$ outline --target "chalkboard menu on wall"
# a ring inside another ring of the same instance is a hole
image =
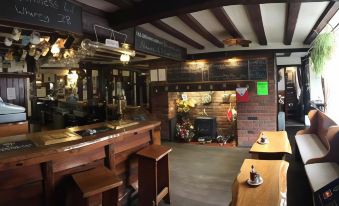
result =
[[[212,81],[236,80],[248,80],[248,61],[246,60],[238,60],[236,61],[226,61],[218,62],[211,64],[209,71],[209,80]]]
[[[137,27],[135,31],[135,50],[143,52],[149,54],[161,57],[163,57],[175,60],[184,60],[187,53],[186,49],[170,42],[155,35],[142,29],[142,28]]]
[[[175,64],[169,65],[167,67],[167,81],[171,83],[180,82],[195,82],[208,81],[208,74],[206,77],[206,72],[203,71],[208,71],[208,65],[191,63],[193,64],[187,63],[177,63],[179,64]]]
[[[205,64],[193,63],[195,62],[187,63],[180,63],[167,66],[167,81],[171,83],[182,82],[190,82],[213,81],[243,80],[267,80],[267,59],[241,59],[239,60],[213,61],[207,62]]]
[[[249,60],[249,79],[252,80],[266,80],[267,78],[267,63],[265,59],[253,59]]]
[[[7,21],[17,22],[55,29],[80,34],[82,33],[82,11],[80,7],[66,0],[1,0],[1,6],[0,19]]]

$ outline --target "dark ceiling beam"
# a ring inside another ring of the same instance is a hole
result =
[[[291,44],[295,29],[298,18],[298,16],[300,9],[301,3],[289,3],[285,6],[287,6],[286,13],[285,29],[284,36],[284,44],[287,45],[291,45]]]
[[[259,43],[261,45],[267,45],[267,41],[264,29],[261,13],[260,6],[259,4],[254,4],[252,5],[246,5],[247,15],[248,13],[249,19],[249,20],[256,35]]]
[[[224,44],[220,41],[213,35],[204,27],[190,14],[185,14],[183,15],[179,15],[178,18],[182,21],[189,27],[201,36],[214,45],[219,48],[223,48],[224,46]]]
[[[146,58],[147,56],[143,54],[138,54],[138,52],[135,56],[135,57],[142,58]]]
[[[190,45],[195,48],[200,49],[204,49],[204,46],[196,42],[182,33],[160,20],[150,23],[152,24],[152,25],[165,32],[182,41]]]
[[[210,10],[215,17],[216,17],[219,22],[225,29],[233,38],[239,38],[243,39],[244,38],[243,36],[236,27],[228,15],[223,7],[216,7],[218,8],[214,8],[210,9]]]
[[[339,2],[333,2],[331,1],[326,8],[322,14],[313,27],[311,31],[308,35],[304,41],[304,44],[311,44],[316,37],[324,28],[334,15],[335,15],[339,8]]]
[[[130,1],[126,0],[105,0],[105,1],[113,4],[117,6],[122,9],[127,8],[133,6],[133,5]]]
[[[111,26],[118,30],[132,27],[146,23],[169,17],[213,8],[231,5],[255,4],[276,3],[301,2],[311,2],[328,1],[326,0],[215,0],[211,1],[201,0],[172,0],[168,1],[152,0],[144,0],[146,1],[139,2],[130,8],[121,10],[113,13],[108,17],[110,22]]]
[[[82,8],[82,10],[88,12],[92,14],[96,14],[95,15],[103,17],[103,16],[107,16],[107,13],[106,12],[96,8],[90,6],[75,0],[68,0],[72,3]]]

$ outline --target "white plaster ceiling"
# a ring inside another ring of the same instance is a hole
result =
[[[302,3],[301,6],[296,26],[295,31],[292,42],[303,42],[309,33],[312,29],[314,25],[321,15],[327,6],[329,2],[315,2],[313,3]]]
[[[244,38],[252,41],[249,47],[231,46],[233,47],[218,48],[191,29],[186,25],[177,17],[173,17],[162,19],[162,21],[181,32],[193,40],[206,47],[202,50],[200,50],[195,48],[158,29],[150,24],[144,24],[140,26],[145,29],[167,40],[187,48],[189,54],[211,52],[234,50],[263,49],[305,48],[309,48],[309,45],[304,45],[303,42],[326,7],[329,2],[312,2],[310,3],[301,3],[300,11],[291,45],[284,45],[283,43],[286,15],[286,3],[276,3],[262,4],[260,5],[264,28],[268,44],[263,46],[258,44],[257,37],[250,23],[245,6],[241,5],[235,5],[223,7],[235,26],[244,37]],[[230,36],[227,32],[209,10],[198,11],[190,14],[211,33],[221,41],[222,41]],[[337,20],[334,22],[339,22],[339,15],[336,15]]]
[[[273,4],[264,4],[260,5],[262,16],[263,23],[266,36],[268,43],[278,43],[283,42],[284,34],[284,28],[286,16],[286,5],[283,3],[277,3]]]
[[[206,29],[211,33],[218,39],[222,41],[223,40],[231,37],[228,33],[212,13],[210,10],[203,10],[198,12],[192,13],[190,14]]]

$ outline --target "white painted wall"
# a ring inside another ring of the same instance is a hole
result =
[[[321,81],[321,76],[316,74],[315,73],[312,69],[311,67],[310,70],[310,97],[311,101],[320,100],[323,102],[324,100]]]

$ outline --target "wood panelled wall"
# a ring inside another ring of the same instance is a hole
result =
[[[27,77],[20,77],[4,76],[0,76],[0,97],[6,102],[22,106],[27,108],[27,98],[26,98],[28,94],[27,93]],[[7,88],[15,88],[16,99],[12,100],[8,100],[7,97]]]

